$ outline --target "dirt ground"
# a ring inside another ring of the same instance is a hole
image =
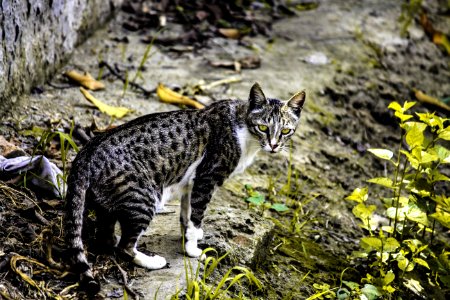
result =
[[[393,116],[386,108],[391,101],[415,100],[414,88],[439,99],[450,97],[450,68],[448,54],[432,42],[415,15],[404,36],[400,35],[402,26],[399,17],[402,12],[400,1],[353,0],[349,1],[311,1],[311,6],[291,6],[292,15],[279,8],[255,22],[259,27],[252,29],[250,34],[237,39],[220,36],[214,29],[198,26],[195,37],[186,35],[186,27],[173,22],[172,14],[168,14],[166,30],[159,32],[146,23],[161,20],[139,15],[129,7],[78,48],[63,70],[44,86],[38,87],[0,123],[0,135],[32,155],[38,140],[25,134],[35,126],[45,127],[56,126],[61,130],[69,130],[71,119],[89,135],[93,119],[99,129],[119,124],[143,114],[178,109],[173,105],[160,103],[154,90],[160,82],[174,89],[180,88],[191,97],[199,85],[230,77],[239,78],[238,82],[220,85],[197,94],[197,100],[205,104],[224,98],[247,98],[249,89],[254,82],[259,82],[267,96],[287,99],[298,90],[306,89],[307,100],[299,129],[293,139],[292,155],[285,153],[275,156],[262,153],[247,172],[232,179],[215,195],[207,222],[206,238],[203,247],[214,246],[221,252],[230,250],[230,236],[236,240],[245,227],[240,218],[256,223],[244,238],[254,238],[252,246],[237,243],[236,256],[226,262],[231,265],[241,263],[252,268],[266,289],[248,297],[263,299],[305,299],[317,292],[313,287],[313,283],[325,283],[338,287],[340,274],[349,264],[347,256],[357,249],[362,231],[351,212],[352,205],[343,199],[355,188],[366,184],[364,180],[380,175],[387,168],[367,152],[368,148],[391,147],[399,142],[399,133]],[[0,224],[4,229],[0,236],[0,292],[13,298],[42,298],[45,293],[50,297],[76,281],[72,278],[59,280],[48,271],[44,278],[45,286],[32,289],[21,274],[31,276],[33,269],[46,269],[31,262],[22,265],[21,272],[12,272],[9,261],[15,253],[44,262],[46,245],[53,242],[54,257],[61,258],[63,246],[60,229],[62,203],[42,193],[20,192],[2,183],[0,195]],[[247,209],[244,183],[266,195],[283,189],[289,177],[295,182],[296,198],[304,206],[299,216],[269,212],[262,214],[287,223],[298,217],[297,224],[303,224],[300,230],[294,234],[267,221],[258,209]],[[72,69],[90,72],[95,78],[100,72],[107,88],[94,96],[109,104],[131,108],[135,111],[119,121],[99,112],[83,98],[77,86],[69,84],[62,73]],[[182,272],[184,267],[175,226],[157,220],[144,247],[151,251],[167,253]],[[127,271],[134,290],[145,299],[153,299],[154,291],[150,282],[169,283],[157,297],[163,299],[183,283],[182,276],[170,282],[167,275],[146,272],[119,262]],[[109,287],[102,295],[107,298],[123,297],[122,276],[116,264],[106,257],[96,258],[97,269]],[[450,20],[443,1],[424,1],[428,16],[435,28],[449,34]],[[99,67],[99,61],[103,61],[132,82],[135,75],[138,88],[125,84],[106,67]],[[44,153],[62,168],[58,143],[54,142]],[[444,299],[448,290],[429,292],[429,299]],[[257,242],[265,239],[264,256],[258,259]],[[433,112],[437,108],[419,103],[416,110]],[[152,45],[149,57],[141,64],[148,45]],[[74,134],[76,142],[83,145],[83,135]],[[223,223],[214,223],[217,215],[225,215]],[[74,288],[65,293],[66,297],[75,297]],[[177,222],[176,214],[171,214],[172,224]],[[421,297],[404,293],[408,299]],[[362,266],[351,265],[362,273]],[[228,270],[226,264],[218,273]],[[356,278],[364,273],[349,275]]]

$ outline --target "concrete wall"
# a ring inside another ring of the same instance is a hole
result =
[[[32,87],[46,81],[67,59],[77,45],[96,29],[107,21],[124,0],[0,0],[0,117],[14,104],[22,93],[29,92]]]

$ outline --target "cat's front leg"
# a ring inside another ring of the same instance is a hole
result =
[[[197,241],[203,238],[203,231],[201,228],[202,222],[207,206],[210,201],[216,185],[220,185],[224,179],[222,176],[218,175],[212,176],[210,172],[207,174],[198,174],[194,181],[189,204],[189,220],[186,225],[185,237],[186,239],[185,248],[188,255],[192,257],[196,257],[201,256],[202,250],[198,248],[198,243]]]
[[[181,222],[182,234],[184,235],[185,243],[184,248],[187,255],[191,257],[198,257],[202,254],[202,250],[198,248],[197,241],[203,239],[203,231],[200,227],[196,227],[191,220],[191,215],[192,211],[191,204],[191,195],[193,184],[189,184],[185,189],[181,199],[180,224]]]
[[[186,228],[185,235],[185,246],[184,244],[186,254],[191,257],[200,257],[203,251],[202,249],[198,248],[198,232],[201,231],[203,235],[203,230],[200,228],[196,228],[191,221]]]

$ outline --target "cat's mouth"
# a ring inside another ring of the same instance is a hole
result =
[[[282,147],[277,146],[273,147],[269,145],[266,145],[263,147],[264,151],[271,153],[276,153],[280,152],[281,148]]]

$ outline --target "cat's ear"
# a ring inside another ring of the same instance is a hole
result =
[[[261,107],[267,104],[268,102],[259,84],[257,83],[255,83],[251,88],[249,97],[250,107],[254,108],[255,107]]]
[[[298,115],[299,115],[303,107],[304,103],[306,99],[306,95],[305,91],[300,91],[292,96],[287,102],[286,105],[291,109]]]

